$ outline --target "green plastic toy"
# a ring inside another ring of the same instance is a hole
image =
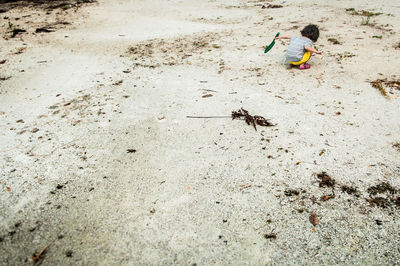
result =
[[[280,34],[280,32],[278,32],[275,36],[273,41],[267,46],[264,52],[265,53],[266,53],[271,50],[275,43],[276,36],[277,38]]]

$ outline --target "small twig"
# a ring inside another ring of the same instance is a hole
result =
[[[240,191],[245,190],[243,189],[249,188],[253,186],[253,184],[243,184],[245,185],[240,185],[238,186]]]
[[[200,90],[211,92],[217,92],[217,91],[209,89],[202,89]]]

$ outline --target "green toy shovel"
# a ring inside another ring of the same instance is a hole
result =
[[[267,46],[264,52],[265,53],[266,53],[271,50],[275,43],[276,36],[277,38],[280,34],[280,32],[278,32],[275,36],[273,41]]]

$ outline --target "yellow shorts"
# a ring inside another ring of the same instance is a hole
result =
[[[296,62],[289,62],[290,64],[295,65],[300,65],[306,62],[310,59],[311,55],[309,51],[306,51],[303,57],[300,61]]]

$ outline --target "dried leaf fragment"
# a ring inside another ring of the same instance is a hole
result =
[[[321,197],[321,201],[327,201],[331,199],[335,198],[335,195],[325,195]]]
[[[318,225],[319,221],[318,216],[314,213],[312,213],[309,218],[310,223],[314,226]]]

